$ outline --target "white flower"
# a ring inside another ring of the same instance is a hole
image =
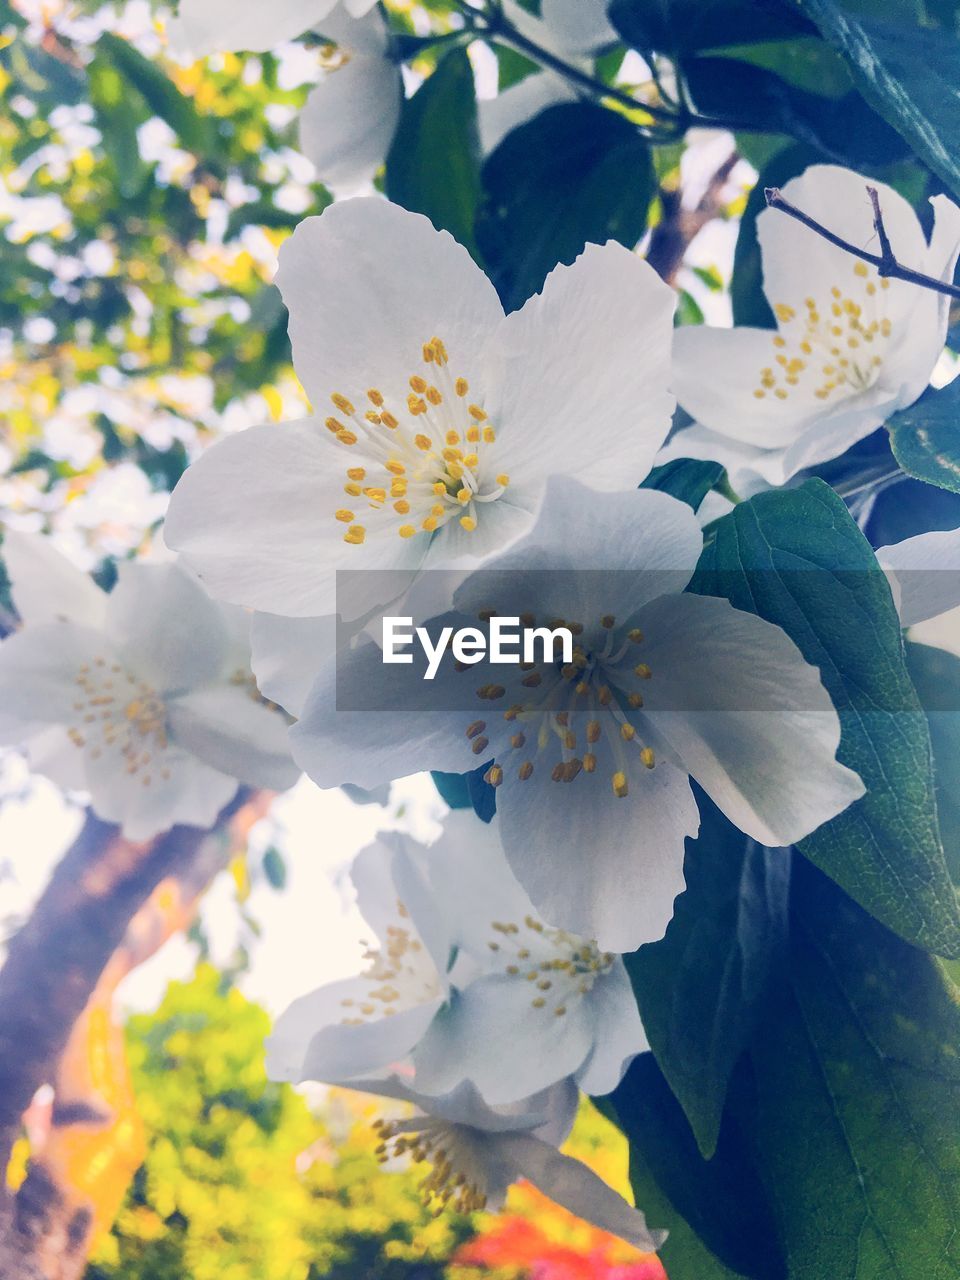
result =
[[[367,950],[367,971],[355,978],[331,984],[299,1000],[279,1019],[270,1047],[271,1072],[286,1079],[350,1083],[406,1060],[414,1086],[424,1095],[444,1095],[469,1080],[490,1105],[512,1104],[568,1076],[596,1096],[614,1090],[632,1058],[648,1047],[623,961],[582,938],[549,927],[538,917],[506,864],[495,823],[487,827],[470,812],[450,813],[442,837],[426,850],[401,834],[385,834],[358,856],[353,869],[359,908],[379,941]]]
[[[278,283],[288,309],[295,365],[318,415],[305,421],[252,428],[216,443],[187,470],[172,499],[165,534],[217,596],[269,613],[302,619],[349,611],[350,602],[334,599],[335,574],[341,569],[417,570],[479,563],[526,532],[536,517],[549,475],[570,473],[604,491],[633,486],[644,478],[668,429],[673,403],[668,387],[673,294],[640,259],[619,245],[590,246],[572,267],[558,267],[522,310],[505,317],[492,285],[460,245],[424,218],[376,198],[345,201],[302,223],[281,251]]]
[[[6,743],[24,745],[34,767],[65,787],[89,790],[94,811],[105,820],[119,823],[128,839],[144,840],[179,823],[208,827],[237,790],[238,782],[279,790],[292,784],[298,773],[289,756],[284,717],[261,701],[249,670],[248,619],[237,610],[226,611],[209,599],[194,578],[182,567],[124,562],[115,589],[108,595],[55,551],[45,538],[6,531],[3,553],[23,628],[0,645],[0,735]]]
[[[921,395],[942,349],[947,325],[948,298],[906,282],[880,278],[875,268],[854,258],[781,212],[768,208],[757,219],[766,294],[777,319],[777,329],[685,327],[675,333],[674,384],[679,403],[697,422],[674,436],[662,458],[685,456],[712,458],[727,465],[734,489],[744,494],[784,482],[799,471],[837,456]],[[845,239],[874,253],[879,251],[864,179],[847,169],[819,164],[788,183],[782,192],[790,202]],[[929,245],[910,205],[893,189],[876,183],[890,241],[900,261],[939,279],[951,280],[960,247],[960,209],[942,195],[932,198],[936,219]]]
[[[903,627],[908,627],[938,617],[960,605],[960,529],[924,533],[878,549],[876,555],[881,567],[888,572]]]
[[[422,769],[466,770],[490,762],[486,778],[496,787],[502,839],[510,865],[544,918],[618,952],[661,937],[682,884],[683,840],[697,833],[699,818],[688,780],[690,774],[738,828],[767,846],[787,845],[804,837],[864,793],[860,778],[835,760],[841,725],[818,674],[782,630],[719,599],[682,593],[701,552],[701,532],[690,507],[656,491],[596,494],[567,479],[556,479],[531,537],[462,584],[454,598],[458,613],[433,624],[474,625],[490,613],[567,621],[579,637],[573,664],[540,664],[535,670],[485,663],[460,669],[445,661],[434,681],[422,681],[422,665],[388,667],[373,642],[340,654],[318,677],[291,739],[297,760],[322,787],[351,781],[365,787]]]
[[[326,51],[323,78],[309,96],[299,117],[300,149],[315,166],[322,181],[338,196],[349,196],[368,186],[385,160],[399,120],[403,93],[400,67],[387,56],[388,30],[378,9],[359,19],[338,11],[323,21],[323,35],[337,46]]]
[[[213,53],[233,51],[266,52],[284,42],[295,38],[329,19],[337,8],[338,0],[272,0],[271,4],[260,0],[181,0],[177,16],[168,25],[168,47],[179,57],[201,58]],[[372,9],[377,0],[341,0],[346,13],[353,18],[361,18]]]
[[[420,1186],[427,1204],[437,1212],[449,1206],[460,1212],[502,1209],[510,1185],[525,1178],[555,1202],[577,1216],[645,1251],[661,1248],[667,1233],[648,1229],[643,1215],[583,1164],[557,1150],[569,1134],[576,1112],[578,1094],[571,1081],[564,1081],[511,1107],[490,1108],[468,1083],[441,1098],[426,1098],[411,1087],[401,1074],[361,1082],[364,1091],[413,1103],[422,1114],[399,1120],[381,1120],[374,1124],[380,1138],[379,1156],[382,1164],[401,1156],[432,1167]]]
[[[515,29],[542,49],[581,70],[590,71],[590,56],[620,39],[607,18],[608,0],[542,0],[540,20],[512,0],[504,0],[503,13]],[[528,75],[493,98],[478,102],[478,120],[483,151],[490,152],[513,129],[533,118],[543,110],[558,103],[577,100],[577,92],[562,75],[548,68]]]
[[[182,0],[179,17],[170,24],[168,41],[172,52],[181,58],[196,58],[220,51],[264,51],[316,27],[331,44],[322,51],[323,77],[308,98],[299,118],[301,150],[316,167],[319,177],[337,195],[349,195],[368,185],[383,163],[398,122],[403,94],[400,67],[387,56],[388,29],[373,0],[294,0],[283,0],[277,5],[256,0]]]

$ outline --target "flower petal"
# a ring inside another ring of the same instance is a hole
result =
[[[504,848],[511,867],[544,919],[556,926],[596,940],[602,948],[624,953],[661,938],[672,916],[674,899],[683,889],[683,839],[697,835],[699,815],[686,775],[664,760],[651,771],[640,768],[630,775],[628,796],[620,798],[612,794],[609,763],[602,754],[603,742],[599,744],[597,773],[581,773],[570,785],[537,774],[522,783],[511,765],[497,794]]]
[[[753,615],[737,611],[724,599],[680,594],[651,602],[637,619],[645,635],[643,658],[653,673],[646,686],[640,736],[649,732],[664,740],[731,821],[751,837],[769,846],[789,845],[809,834],[864,794],[861,778],[836,760],[841,723],[816,668],[808,664],[783,630]]]
[[[260,702],[248,687],[225,684],[215,684],[191,692],[168,703],[168,724],[171,737],[198,758],[219,771],[249,785],[274,790],[284,790],[293,785],[301,773],[292,760],[287,738],[287,724],[282,714]]]
[[[301,714],[317,672],[336,650],[336,620],[334,616],[294,618],[259,612],[254,614],[251,629],[252,653],[252,668],[261,692],[296,718]]]
[[[880,565],[894,574],[899,598],[898,605],[902,626],[907,627],[934,618],[960,605],[960,529],[924,533],[878,549],[876,555]]]
[[[331,394],[338,392],[361,403],[368,388],[378,388],[390,403],[407,400],[409,378],[423,369],[422,346],[438,335],[446,345],[453,372],[475,383],[483,346],[502,318],[502,310],[492,285],[463,248],[446,232],[437,232],[427,218],[375,197],[337,202],[318,217],[306,218],[282,247],[276,281],[290,314],[289,327],[296,370],[318,414],[325,413]]]
[[[184,691],[218,677],[228,653],[230,631],[219,610],[192,573],[179,564],[154,564],[126,561],[119,565],[117,584],[108,597],[106,627],[116,640],[121,660],[165,694]]]
[[[440,998],[356,1025],[346,1024],[353,1006],[365,1002],[371,985],[366,978],[352,978],[325,986],[295,1001],[278,1020],[267,1043],[267,1071],[271,1078],[299,1082],[309,1080],[332,1084],[375,1073],[406,1057],[421,1038],[440,1007]]]
[[[94,663],[98,658],[113,661],[114,651],[100,632],[68,622],[29,627],[17,632],[0,644],[0,703],[4,733],[8,741],[19,741],[42,725],[72,725],[79,716],[73,707],[78,697],[77,679],[81,665]]]
[[[594,1049],[588,996],[573,1001],[560,1017],[551,1003],[536,1009],[531,1003],[538,993],[535,987],[521,976],[513,977],[498,973],[476,979],[441,1012],[414,1053],[417,1088],[426,1094],[447,1092],[463,1079],[470,1079],[486,1101],[493,1106],[515,1102],[566,1077],[575,1075]]]
[[[274,0],[269,6],[261,0],[181,0],[177,17],[169,23],[167,30],[169,50],[177,57],[199,59],[212,53],[234,51],[265,52],[300,35],[322,20],[335,6],[337,0]]]
[[[96,629],[104,624],[106,596],[89,575],[78,568],[58,550],[47,536],[25,534],[7,528],[3,536],[2,553],[11,585],[11,595],[23,624],[32,626],[57,621],[68,621]]]
[[[667,1233],[648,1229],[643,1213],[632,1206],[581,1162],[562,1154],[549,1145],[527,1134],[503,1134],[490,1139],[491,1182],[502,1183],[510,1173],[509,1182],[524,1177],[551,1199],[577,1216],[643,1250],[654,1251],[662,1246]]]
[[[369,183],[384,161],[399,119],[402,91],[399,68],[385,57],[358,53],[343,66],[327,73],[309,96],[300,114],[299,123],[301,151],[315,164],[319,178],[337,194],[352,194]]]
[[[118,823],[127,839],[142,842],[177,825],[187,825],[205,829],[213,826],[220,812],[237,792],[237,782],[183,750],[169,749],[151,763],[150,772],[141,769],[135,776],[127,772],[126,761],[116,750],[96,757],[86,754],[86,768],[93,809],[102,820]]]
[[[593,1097],[605,1096],[616,1088],[634,1057],[650,1048],[628,974],[622,960],[617,959],[609,973],[599,978],[590,994],[590,1011],[593,1021],[593,1051],[578,1072],[578,1082],[583,1092]]]
[[[629,489],[643,480],[668,432],[675,403],[671,391],[670,355],[675,294],[642,259],[615,242],[588,246],[572,266],[558,266],[548,276],[542,291],[505,320],[498,333],[495,356],[500,397],[491,414],[499,427],[504,469],[516,480],[559,473],[573,474],[584,483],[602,491]],[[617,325],[611,328],[609,316],[617,316]]]
[[[344,542],[344,526],[334,515],[344,502],[344,456],[346,452],[315,419],[299,422],[251,428],[218,441],[188,468],[173,494],[164,532],[167,545],[180,551],[214,594],[236,604],[293,617],[316,617],[332,613],[336,606],[335,579],[339,568],[401,569],[418,565],[426,548],[412,549],[392,531],[371,532],[363,548]]]

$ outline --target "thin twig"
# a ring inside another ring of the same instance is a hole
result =
[[[884,225],[878,194],[875,188],[867,186],[874,212],[874,224],[881,246],[881,254],[874,254],[855,245],[833,232],[784,198],[779,188],[765,188],[764,193],[768,207],[782,212],[806,226],[827,241],[855,257],[876,267],[881,277],[901,280],[955,299],[960,299],[960,287],[903,265],[896,259]]]

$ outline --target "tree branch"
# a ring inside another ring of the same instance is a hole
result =
[[[960,287],[905,266],[896,259],[884,223],[877,190],[871,186],[866,186],[874,212],[874,225],[881,247],[881,254],[873,254],[844,239],[785,199],[778,188],[765,188],[764,193],[768,207],[784,213],[810,229],[827,241],[855,257],[876,267],[881,277],[901,280],[955,299],[960,299]]]
[[[18,1215],[16,1198],[8,1192],[3,1177],[24,1114],[40,1086],[56,1079],[58,1064],[73,1031],[113,955],[124,941],[130,923],[161,881],[181,873],[202,855],[205,843],[223,839],[219,832],[179,826],[150,842],[135,844],[122,838],[117,829],[89,815],[79,836],[57,867],[29,920],[10,942],[6,962],[0,970],[0,1273],[4,1278],[43,1276],[28,1260],[35,1227]],[[219,816],[218,827],[229,820],[250,800],[250,791],[241,791]]]

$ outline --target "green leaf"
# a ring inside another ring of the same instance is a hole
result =
[[[640,50],[656,49],[669,54],[697,49],[705,49],[740,43],[785,38],[811,31],[811,27],[786,0],[613,0],[609,12],[611,22],[627,43]]]
[[[766,992],[770,972],[785,943],[791,858],[784,850],[770,850],[745,838],[702,793],[698,795],[702,818],[698,839],[686,841],[684,872],[687,887],[675,903],[674,914],[664,938],[625,958],[651,1048],[672,1090],[683,1107],[704,1156],[710,1157],[716,1149],[728,1083],[737,1060],[753,1035],[756,1012]]]
[[[789,179],[802,173],[809,165],[823,159],[816,150],[806,145],[796,144],[776,153],[761,173],[749,196],[741,219],[735,252],[731,291],[734,324],[774,329],[775,319],[762,287],[763,279],[761,255],[757,233],[757,219],[766,207],[764,188],[771,186],[783,187]]]
[[[650,1052],[637,1056],[617,1090],[609,1096],[618,1123],[630,1143],[631,1177],[638,1206],[649,1213],[650,1226],[670,1225],[670,1215],[656,1216],[664,1204],[687,1223],[687,1232],[682,1232],[680,1258],[715,1257],[730,1271],[759,1280],[784,1280],[786,1272],[781,1255],[773,1214],[749,1149],[728,1115],[722,1127],[715,1154],[708,1160],[702,1156],[682,1110]],[[700,1273],[669,1270],[670,1280],[701,1280]],[[652,1183],[661,1193],[647,1202],[643,1197]],[[670,1267],[669,1240],[663,1263]],[[722,1268],[714,1274],[724,1276]]]
[[[955,382],[940,390],[928,390],[911,406],[892,415],[886,423],[892,450],[902,469],[919,480],[960,494],[960,386]]]
[[[542,288],[546,275],[560,263],[572,264],[588,242],[603,243],[612,238],[632,249],[644,234],[656,183],[649,149],[633,125],[617,113],[586,103],[566,103],[549,108],[507,136],[487,160],[482,175],[484,194],[477,218],[477,239],[490,275],[507,310],[516,309]]]
[[[476,256],[474,223],[479,190],[480,149],[473,72],[466,50],[457,49],[448,53],[414,95],[404,103],[399,125],[386,160],[386,194],[393,201],[410,210],[425,214],[439,230],[447,230]]]
[[[955,192],[960,192],[960,96],[956,93],[960,77],[960,40],[947,32],[931,30],[915,24],[895,23],[852,13],[850,5],[830,0],[797,0],[801,9],[817,26],[826,40],[846,57],[863,95],[912,145],[918,153]]]
[[[193,101],[182,93],[155,63],[147,58],[126,40],[107,32],[99,36],[98,49],[142,96],[154,114],[164,120],[174,132],[180,145],[205,159],[215,151],[213,120],[199,114]]]
[[[894,937],[810,866],[797,859],[793,877],[791,952],[788,982],[770,1000],[752,1050],[756,1099],[752,1132],[763,1178],[777,1215],[792,1280],[894,1280],[956,1280],[960,1264],[960,1003],[936,961]]]
[[[911,943],[949,957],[960,956],[960,914],[946,866],[937,823],[929,736],[925,719],[904,662],[899,620],[885,576],[878,570],[873,552],[838,496],[822,481],[812,480],[793,490],[760,493],[715,523],[713,541],[706,547],[691,588],[702,593],[726,596],[735,605],[781,626],[798,646],[807,661],[817,666],[841,718],[842,736],[837,758],[861,775],[867,794],[801,843],[800,850],[870,912]]]
[[[939,823],[948,867],[955,883],[960,883],[960,658],[944,650],[914,643],[906,643],[907,667],[927,716],[933,753]]]
[[[639,487],[660,490],[688,504],[696,512],[708,493],[719,483],[726,472],[722,464],[696,459],[676,459],[660,466],[654,467]]]

